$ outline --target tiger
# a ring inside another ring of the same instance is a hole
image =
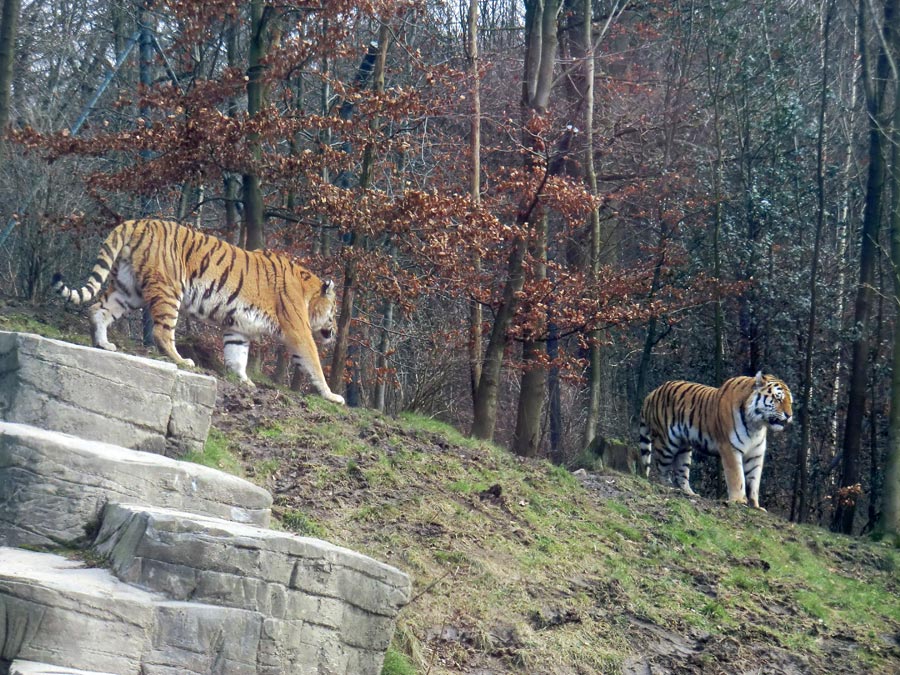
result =
[[[153,323],[153,338],[163,353],[181,367],[194,367],[194,362],[179,355],[174,339],[179,312],[183,309],[193,316],[223,328],[225,366],[247,385],[254,387],[246,372],[250,340],[268,335],[277,337],[291,352],[293,363],[304,368],[321,397],[342,405],[345,399],[330,390],[323,373],[312,331],[318,332],[326,344],[334,339],[336,292],[333,280],[323,281],[288,256],[265,250],[247,251],[212,236],[172,221],[153,219],[124,220],[105,239],[85,286],[71,290],[58,272],[51,282],[53,291],[68,302],[79,305],[92,301],[111,275],[113,279],[98,301],[88,309],[94,347],[114,351],[118,348],[108,340],[107,327],[128,312],[146,306]]]
[[[724,470],[729,502],[746,504],[748,500],[753,508],[759,509],[759,488],[765,453],[768,430],[781,431],[793,420],[792,395],[787,385],[774,375],[764,375],[760,370],[755,377],[741,376],[728,379],[718,388],[686,381],[668,381],[649,393],[643,402],[640,417],[640,451],[644,474],[649,478],[651,462],[655,450],[656,463],[662,478],[689,495],[695,495],[689,484],[692,453],[695,448],[707,453],[720,455]]]

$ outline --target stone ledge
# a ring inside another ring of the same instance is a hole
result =
[[[171,363],[77,345],[29,334],[0,331],[0,420],[25,423],[90,439],[171,456],[202,448],[208,432],[216,395],[216,379],[180,369]]]
[[[63,662],[69,669],[125,675],[284,675],[288,673],[318,673],[330,675],[379,675],[384,656],[383,650],[366,649],[344,642],[336,630],[307,621],[279,621],[252,611],[200,603],[168,600],[161,594],[137,588],[118,580],[107,569],[85,568],[80,563],[52,554],[0,547],[0,655],[8,661]]]
[[[171,597],[258,611],[279,621],[303,621],[338,631],[344,643],[364,649],[387,649],[393,632],[395,615],[410,599],[410,579],[405,573],[356,552],[320,540],[164,509],[122,504],[108,504],[94,548],[110,560],[113,573],[122,580]]]
[[[240,478],[203,466],[36,428],[25,425],[0,422],[0,545],[25,546],[78,545],[95,532],[103,506],[110,501],[149,503],[266,527],[270,516],[271,496],[267,491]]]
[[[111,673],[102,673],[95,671],[89,671],[30,661],[17,660],[12,662],[9,671],[9,675],[116,675]]]

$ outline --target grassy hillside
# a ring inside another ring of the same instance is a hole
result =
[[[467,439],[445,425],[409,415],[394,419],[272,389],[248,390],[223,382],[210,450],[214,460],[233,451],[248,476],[271,489],[283,527],[352,547],[406,570],[414,579],[414,601],[402,612],[394,648],[412,668],[394,672],[499,674],[504,673],[900,673],[900,551],[873,542],[833,535],[818,528],[796,526],[765,513],[682,496],[636,477],[618,474],[577,476],[543,462],[523,461],[496,447]]]
[[[900,551],[871,541],[834,535],[817,528],[796,526],[768,514],[700,499],[689,499],[639,478],[618,474],[574,474],[543,462],[523,461],[496,447],[467,439],[445,425],[409,415],[394,419],[368,411],[347,409],[273,388],[248,389],[220,380],[219,402],[205,453],[190,458],[245,475],[272,490],[281,527],[349,546],[407,571],[414,579],[414,600],[401,614],[393,648],[386,663],[385,675],[508,674],[542,675],[722,673],[900,673]],[[0,313],[0,329],[29,331],[83,342],[86,333],[53,319],[6,306]]]

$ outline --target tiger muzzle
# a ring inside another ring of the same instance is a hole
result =
[[[790,424],[793,418],[792,415],[782,414],[783,415],[770,416],[768,421],[768,425],[778,430],[784,429],[786,425]]]

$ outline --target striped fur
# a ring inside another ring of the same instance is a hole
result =
[[[246,251],[214,237],[169,221],[147,219],[123,222],[105,239],[85,286],[76,290],[67,287],[58,273],[53,280],[53,289],[64,299],[77,305],[93,301],[110,275],[112,280],[98,302],[89,308],[94,346],[113,351],[117,348],[107,338],[107,326],[128,312],[146,306],[153,320],[153,335],[161,350],[179,365],[193,366],[193,362],[178,355],[174,338],[179,312],[183,309],[193,316],[223,327],[225,363],[241,380],[251,385],[246,370],[250,339],[271,335],[280,339],[292,353],[292,361],[305,369],[319,393],[331,401],[343,403],[343,398],[330,391],[323,374],[312,331],[318,332],[328,342],[334,335],[335,291],[333,281],[323,281],[288,257],[270,251]]]
[[[737,377],[727,380],[718,388],[685,381],[669,381],[654,390],[643,401],[640,424],[640,451],[645,474],[649,477],[651,461],[654,456],[661,476],[687,494],[694,495],[689,483],[692,454],[694,449],[722,456],[729,502],[749,503],[759,509],[759,484],[763,466],[768,428],[780,432],[792,419],[792,395],[785,383],[772,375],[763,375],[761,371],[754,377]]]

